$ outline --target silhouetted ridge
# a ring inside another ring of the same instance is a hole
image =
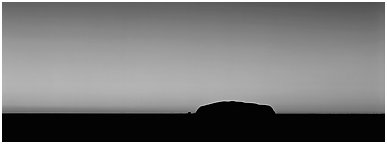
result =
[[[260,137],[258,138],[268,140],[277,132],[273,128],[276,123],[275,118],[275,113],[273,109],[269,106],[265,105],[261,105],[253,103],[238,102],[232,101],[223,101],[206,105],[199,107],[195,114],[197,118],[197,130],[201,130],[199,137],[204,137],[209,135],[215,139],[219,139],[221,138],[227,140],[232,141],[240,139],[248,139]]]
[[[218,102],[202,106],[196,111],[196,114],[200,115],[217,116],[223,115],[225,116],[229,115],[238,116],[259,116],[257,115],[264,116],[270,116],[275,114],[274,110],[270,106],[266,105],[261,105],[253,103],[238,102],[232,101],[221,101],[223,102]]]

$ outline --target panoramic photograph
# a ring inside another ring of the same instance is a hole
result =
[[[2,141],[7,142],[385,142],[385,2],[380,2],[2,2]]]

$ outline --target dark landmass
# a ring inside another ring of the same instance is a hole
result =
[[[275,114],[270,106],[254,105],[248,105],[249,111],[245,107],[235,103],[230,104],[236,109],[225,108],[223,103],[221,104],[202,106],[195,114],[110,114],[72,113],[52,114],[22,113],[3,113],[2,118],[3,118],[2,137],[4,142],[119,142],[376,142],[383,142],[385,139],[385,114]]]
[[[171,142],[210,141],[224,142],[231,141],[258,141],[281,142],[322,142],[326,141],[331,142],[354,142],[377,141],[381,142],[385,140],[385,126],[384,114],[276,114],[274,119],[270,122],[266,123],[256,123],[246,122],[242,119],[235,118],[223,121],[210,122],[200,121],[200,117],[194,114],[2,114],[3,122],[2,134],[3,141],[8,142],[14,141],[19,142],[27,141],[36,142],[81,142],[85,141],[92,142],[100,141],[104,142],[117,141],[142,141],[146,142],[161,141]]]
[[[261,116],[262,117],[269,117],[275,114],[275,112],[272,107],[271,107],[267,105],[262,105],[253,103],[249,103],[232,101],[220,101],[222,102],[218,102],[206,105],[199,107],[197,111],[196,110],[196,114],[198,114],[201,116],[209,116],[213,117],[224,116],[235,116],[252,117],[252,114]]]

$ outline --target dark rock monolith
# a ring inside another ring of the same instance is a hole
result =
[[[274,110],[270,106],[266,105],[261,105],[253,103],[249,103],[232,101],[221,101],[223,102],[218,102],[202,106],[196,111],[196,114],[210,116],[258,116],[256,115],[265,116],[270,116],[275,114]]]
[[[272,107],[266,105],[262,105],[253,103],[249,103],[232,101],[223,101],[206,105],[199,107],[195,114],[198,123],[196,129],[201,131],[201,136],[207,136],[214,137],[219,136],[228,140],[252,139],[257,137],[264,138],[270,138],[270,134],[271,135],[275,133],[275,129],[273,129],[273,125],[275,125],[275,112]]]

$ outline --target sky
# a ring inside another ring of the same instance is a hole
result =
[[[3,112],[117,112],[140,113],[178,113],[195,112],[199,106],[219,101],[231,100],[270,105],[278,113],[384,113],[384,62],[385,28],[384,3],[149,3],[8,3],[2,3],[3,11],[3,28],[2,51],[3,81],[2,102]]]

